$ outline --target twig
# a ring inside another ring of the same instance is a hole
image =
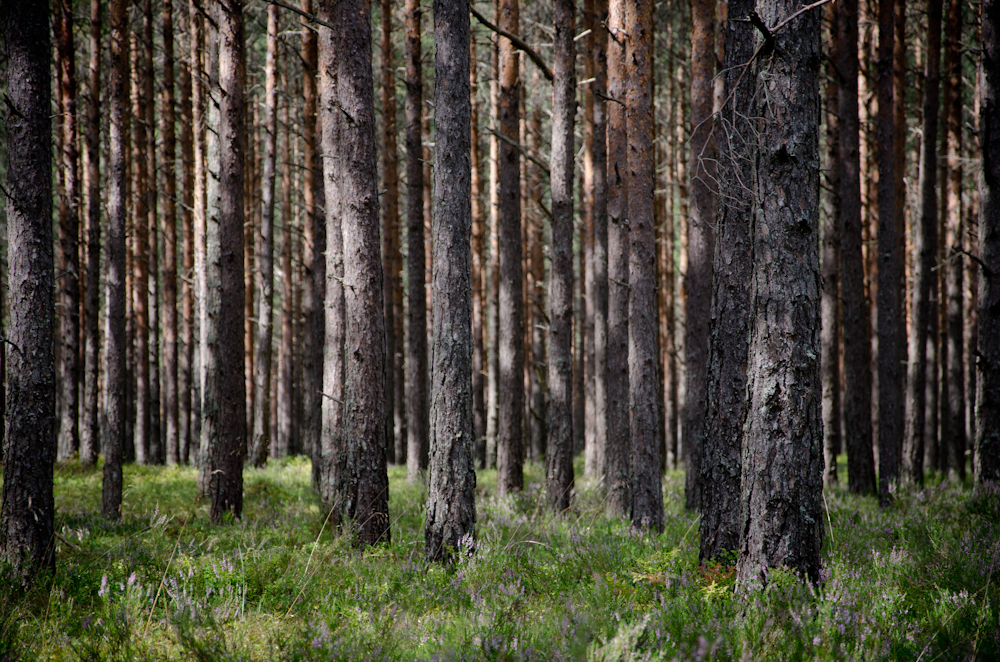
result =
[[[522,51],[534,62],[551,83],[554,79],[553,73],[538,53],[533,50],[528,44],[519,37],[495,25],[489,21],[480,13],[475,8],[470,5],[470,11],[476,19],[486,27],[500,35],[507,38],[516,48]],[[276,2],[279,0],[268,0]]]
[[[548,178],[551,176],[549,167],[543,162],[536,157],[530,154],[521,144],[498,132],[491,128],[487,127],[487,131],[494,136],[518,150],[524,157],[528,159],[542,170]]]
[[[283,8],[299,15],[305,18],[309,21],[336,31],[338,28],[312,14],[303,11],[295,7],[285,3],[280,0],[267,0],[267,2]]]
[[[806,12],[820,7],[834,0],[819,0],[819,1],[801,8],[791,15],[780,22],[771,30],[772,34],[777,32],[780,30],[793,20]]]

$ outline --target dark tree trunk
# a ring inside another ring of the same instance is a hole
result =
[[[105,519],[118,520],[121,516],[122,488],[122,457],[125,438],[127,378],[125,360],[127,351],[126,320],[126,222],[127,204],[126,179],[128,95],[128,41],[125,0],[112,0],[109,6],[111,39],[108,101],[109,105],[109,137],[107,179],[108,230],[107,241],[106,302],[105,395],[104,404],[107,423],[103,448],[104,457],[102,497],[102,514]]]
[[[59,198],[59,299],[61,308],[59,334],[60,343],[58,417],[58,442],[57,461],[69,461],[79,449],[80,437],[79,402],[80,366],[80,297],[79,190],[76,97],[77,91],[73,29],[73,8],[70,0],[55,0],[58,84],[60,113],[59,168],[62,187]]]
[[[334,32],[326,47],[324,75],[334,78],[334,98],[324,98],[322,126],[333,123],[339,135],[328,161],[336,164],[342,236],[344,260],[345,344],[345,367],[343,449],[337,479],[341,514],[354,522],[360,541],[368,545],[390,541],[386,460],[385,332],[383,314],[383,288],[379,238],[379,219],[371,49],[370,3],[366,0],[322,0],[322,14],[343,30]]]
[[[630,466],[631,519],[633,525],[662,531],[664,517],[661,482],[659,418],[658,319],[656,302],[654,196],[653,107],[651,76],[652,35],[652,0],[628,0],[625,11],[626,53],[626,75],[629,80],[626,103],[628,143],[628,216],[630,240],[628,313],[629,317],[628,352],[630,426]]]
[[[181,327],[182,347],[178,357],[179,396],[178,405],[178,458],[180,463],[187,464],[191,458],[192,422],[192,411],[194,383],[193,374],[195,339],[194,322],[195,306],[193,286],[194,268],[194,217],[195,177],[194,146],[195,135],[193,102],[192,98],[194,58],[181,58],[179,78],[180,96],[180,135],[182,167],[182,230]],[[185,27],[190,37],[193,33],[193,19],[189,10]],[[188,43],[188,54],[192,52]]]
[[[838,9],[839,13],[836,59],[841,85],[838,103],[840,150],[839,194],[841,217],[841,282],[843,306],[844,374],[844,436],[848,465],[848,486],[851,492],[859,494],[876,492],[872,424],[871,324],[865,296],[861,205],[858,82],[858,0],[841,0]]]
[[[212,520],[219,523],[227,513],[240,520],[242,511],[243,478],[242,473],[246,439],[246,387],[243,368],[244,352],[244,294],[243,251],[245,150],[246,140],[244,89],[246,76],[244,19],[242,0],[227,0],[216,13],[219,30],[220,123],[219,128],[219,294],[220,300],[217,324],[218,358],[216,375],[218,416],[217,439],[212,448],[212,469],[210,487]]]
[[[408,274],[408,314],[406,366],[407,482],[413,484],[420,480],[421,471],[427,467],[428,441],[427,381],[428,372],[425,294],[425,258],[423,200],[424,185],[422,160],[421,119],[423,110],[420,36],[421,8],[418,0],[407,0],[405,5],[406,115],[406,143]]]
[[[759,135],[753,169],[754,218],[752,222],[753,274],[750,295],[750,336],[747,381],[747,409],[743,443],[740,553],[736,578],[744,588],[767,583],[768,568],[788,566],[813,582],[819,578],[822,531],[822,486],[823,454],[820,363],[819,181],[819,111],[820,13],[810,10],[774,34],[773,54],[755,63],[759,99],[752,108]],[[757,3],[756,10],[766,25],[774,26],[801,6],[794,0]]]
[[[0,31],[5,51],[7,178],[5,189],[8,238],[9,342],[17,349],[9,353],[6,376],[7,398],[3,458],[2,508],[0,512],[0,555],[23,579],[30,581],[39,573],[55,572],[53,469],[56,447],[54,336],[54,259],[53,255],[50,42],[47,3],[4,3],[0,11]]]
[[[979,229],[979,250],[980,258],[978,302],[978,371],[976,402],[975,484],[1000,481],[1000,106],[1000,1],[985,0],[982,5],[981,43],[982,47],[980,126],[980,143],[982,151],[982,210]]]
[[[484,248],[484,214],[481,197],[479,118],[477,62],[474,32],[470,38],[470,149],[472,233],[471,248],[473,361],[472,369],[473,409],[473,425],[475,445],[475,457],[480,468],[486,468],[486,431],[487,423],[485,378],[486,368],[484,342],[485,292],[486,284],[484,266],[485,253]]]
[[[712,120],[715,70],[715,0],[691,0],[692,30],[690,176],[690,216],[688,220],[688,265],[686,279],[684,358],[686,381],[686,394],[683,423],[683,435],[685,455],[685,499],[687,508],[694,509],[700,505],[698,486],[701,450],[705,438],[707,402],[709,333],[709,318],[711,313],[712,267],[717,204],[712,189],[716,182],[714,125]]]
[[[87,286],[85,294],[84,404],[81,424],[80,457],[81,465],[87,467],[95,465],[102,446],[99,412],[100,384],[100,348],[101,342],[99,326],[101,267],[101,221],[100,156],[101,20],[101,0],[90,0],[90,49],[88,101],[87,106],[87,126],[82,164],[86,191],[87,247]]]
[[[520,192],[520,158],[518,150],[506,141],[500,141],[498,158],[499,218],[499,306],[498,310],[499,366],[499,404],[497,449],[498,495],[502,496],[521,489],[523,484],[522,464],[523,460],[524,370],[525,360],[521,217]],[[519,142],[519,57],[511,41],[503,37],[499,41],[499,132],[510,141]],[[519,0],[499,0],[497,21],[500,28],[516,35],[519,29]]]
[[[931,315],[930,303],[932,283],[935,278],[934,267],[938,252],[937,139],[939,100],[942,0],[927,0],[927,46],[924,77],[923,122],[918,181],[920,200],[913,231],[915,257],[913,271],[914,280],[912,305],[913,327],[909,342],[906,401],[906,426],[903,458],[905,478],[918,484],[923,484],[924,472],[923,462],[925,451],[927,351],[930,325],[937,322]]]
[[[284,458],[292,452],[299,422],[295,414],[295,326],[294,319],[296,315],[293,258],[295,243],[291,196],[292,192],[291,159],[283,158],[281,162],[281,172],[283,241],[281,255],[282,291],[282,325],[279,361],[278,408],[277,436],[270,450],[270,458]],[[289,120],[290,99],[282,103],[280,125],[283,129],[279,154],[291,154],[291,126]],[[287,75],[282,70],[279,84],[282,88],[287,87]],[[330,390],[324,385],[324,393],[339,393],[342,386],[342,369],[341,380],[336,391]],[[341,314],[340,318],[342,323],[342,290],[338,289]],[[331,343],[332,347],[343,347],[342,331],[339,344]],[[325,466],[321,458],[321,475]],[[336,230],[339,237],[339,220]],[[338,280],[337,288],[343,288]],[[321,445],[326,442],[325,433]],[[342,278],[342,270],[337,274]],[[324,380],[326,370],[324,362]],[[332,302],[326,301],[325,306]]]
[[[549,390],[546,488],[549,505],[557,513],[569,508],[574,484],[573,467],[573,367],[572,363],[573,299],[573,244],[574,118],[576,111],[575,94],[576,90],[574,33],[575,29],[575,0],[557,0],[554,12],[554,75],[552,105],[553,110],[551,152],[552,223],[551,238],[551,264],[549,280],[549,346],[547,386]]]
[[[435,61],[435,144],[433,244],[433,360],[431,384],[430,455],[425,526],[425,554],[428,560],[448,560],[464,546],[471,546],[476,521],[472,385],[471,216],[470,108],[469,65],[470,16],[467,1],[435,0],[434,9]]]
[[[731,561],[740,541],[740,491],[743,427],[746,416],[746,394],[753,267],[752,228],[754,198],[747,186],[753,179],[753,164],[757,157],[755,122],[743,110],[753,107],[756,82],[749,71],[743,73],[742,64],[751,61],[755,48],[756,28],[744,20],[754,9],[754,0],[730,0],[726,39],[725,68],[725,102],[720,117],[720,127],[727,137],[719,143],[721,204],[714,254],[708,394],[707,428],[702,451],[699,482],[701,522],[700,560]]]
[[[278,10],[276,5],[270,4],[267,8],[267,32],[262,159],[260,248],[259,246],[260,290],[255,366],[256,372],[256,385],[254,401],[254,426],[250,462],[258,468],[264,465],[270,453],[270,406],[272,353],[273,303],[273,244],[275,176],[275,158],[277,127]]]
[[[178,387],[177,250],[175,148],[174,74],[172,0],[163,0],[162,16],[163,28],[163,55],[164,69],[161,124],[161,135],[163,147],[163,184],[164,200],[163,229],[164,247],[163,292],[164,376],[163,385],[163,411],[165,418],[165,444],[167,465],[180,463]]]
[[[608,97],[613,100],[607,107],[607,184],[608,188],[607,211],[608,314],[607,321],[607,422],[605,487],[607,491],[606,510],[611,517],[624,517],[630,514],[630,423],[628,407],[629,381],[628,347],[629,325],[628,313],[629,251],[628,197],[627,130],[624,104],[627,91],[625,64],[625,49],[620,37],[624,29],[625,0],[610,0],[608,18],[607,77]]]
[[[143,0],[143,66],[141,80],[145,114],[146,140],[144,152],[146,167],[145,190],[141,193],[146,199],[146,228],[148,233],[146,247],[147,298],[149,367],[149,392],[148,463],[162,464],[165,456],[161,431],[160,398],[160,332],[159,283],[159,236],[158,196],[155,121],[155,103],[152,0]]]
[[[877,290],[878,344],[878,428],[879,450],[879,501],[884,505],[891,501],[891,493],[899,479],[901,441],[904,433],[903,384],[902,362],[905,358],[905,349],[901,344],[900,325],[905,325],[903,305],[903,256],[900,242],[902,211],[896,209],[895,188],[895,155],[893,77],[894,0],[879,0],[878,91],[878,115],[877,124],[878,140],[878,286]]]

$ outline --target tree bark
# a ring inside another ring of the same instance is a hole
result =
[[[525,362],[521,219],[520,190],[520,154],[508,141],[500,141],[498,154],[499,226],[499,300],[498,314],[499,370],[498,382],[499,402],[497,452],[498,485],[497,494],[502,497],[523,487],[523,441],[522,436],[525,392],[523,379]],[[499,42],[499,128],[501,135],[514,142],[518,142],[518,132],[520,84],[518,78],[519,58],[510,39],[501,38]],[[500,28],[514,34],[519,32],[519,0],[499,0],[497,22]]]
[[[862,207],[860,177],[860,132],[858,93],[858,0],[841,0],[838,9],[839,13],[836,59],[842,85],[838,103],[840,156],[839,161],[839,193],[841,217],[841,267],[843,311],[844,371],[844,436],[848,465],[848,489],[855,494],[875,493],[876,489],[872,425],[871,325],[866,297],[864,279]]]
[[[79,389],[81,373],[80,346],[80,296],[79,187],[76,98],[77,90],[73,29],[73,8],[70,0],[55,0],[55,33],[57,40],[58,100],[61,116],[59,123],[60,135],[59,169],[62,188],[59,197],[59,298],[61,310],[59,336],[61,345],[59,358],[58,439],[57,461],[69,461],[80,448]]]
[[[471,220],[470,101],[469,66],[470,15],[468,1],[435,0],[434,5],[435,63],[435,143],[433,245],[433,361],[431,382],[430,455],[425,526],[425,555],[428,560],[449,560],[465,546],[470,548],[476,525],[472,379]]]
[[[486,434],[487,422],[486,399],[486,357],[484,345],[485,329],[485,300],[486,282],[484,266],[485,253],[484,246],[485,221],[481,198],[480,158],[478,84],[475,34],[470,32],[470,141],[472,240],[471,250],[473,362],[472,367],[473,410],[473,425],[475,445],[475,457],[480,468],[486,468]]]
[[[913,326],[909,341],[906,402],[906,429],[903,458],[905,477],[916,484],[923,484],[924,474],[923,464],[925,451],[927,351],[930,326],[932,322],[930,307],[932,281],[936,278],[934,268],[938,250],[937,154],[937,134],[939,111],[940,57],[942,13],[942,0],[927,0],[927,44],[924,77],[923,122],[918,181],[920,201],[914,223],[914,279],[912,304]]]
[[[759,136],[756,146],[760,156],[754,161],[752,186],[754,202],[752,229],[753,272],[750,293],[750,335],[742,464],[741,534],[737,581],[746,589],[766,582],[769,568],[787,566],[812,582],[819,579],[822,532],[822,472],[823,468],[820,357],[819,189],[819,107],[820,13],[814,10],[804,13],[773,34],[772,53],[755,62],[757,86],[765,86],[753,108]],[[756,2],[756,9],[765,25],[774,25],[799,9],[798,1],[784,0],[780,2]]]
[[[193,363],[195,342],[194,321],[195,302],[193,289],[194,265],[194,200],[195,178],[194,149],[195,131],[193,119],[194,114],[192,98],[193,87],[192,72],[194,58],[181,58],[179,77],[180,99],[180,134],[182,173],[182,188],[181,291],[181,333],[182,345],[178,357],[178,460],[182,465],[190,462],[192,433],[193,375]],[[189,12],[184,26],[189,37],[193,31],[193,20]]]
[[[267,8],[267,38],[265,68],[265,86],[262,157],[260,250],[259,259],[260,294],[256,349],[256,386],[254,402],[254,426],[250,462],[257,467],[263,467],[270,453],[270,393],[272,358],[273,298],[273,244],[276,142],[277,130],[278,7],[270,3]]]
[[[593,54],[594,68],[591,92],[594,96],[593,117],[593,226],[594,244],[592,260],[588,273],[593,286],[592,294],[587,292],[593,314],[594,364],[594,442],[593,475],[605,482],[607,463],[606,455],[608,432],[608,377],[607,360],[608,338],[608,201],[607,98],[608,43],[607,32],[608,0],[595,0],[592,34],[587,37],[593,40],[589,50]]]
[[[405,379],[407,434],[407,483],[414,484],[420,480],[421,471],[425,468],[428,444],[427,389],[427,347],[425,293],[425,258],[423,200],[424,185],[422,160],[421,119],[423,110],[420,41],[421,9],[418,0],[407,0],[405,7],[406,115],[406,146],[408,273],[408,310],[407,347]]]
[[[83,419],[81,423],[80,456],[81,466],[88,467],[95,465],[102,446],[99,412],[100,384],[100,348],[101,342],[99,324],[101,269],[101,222],[100,155],[101,21],[101,0],[91,0],[89,42],[90,46],[88,98],[87,103],[87,126],[82,166],[86,189],[87,253],[87,287],[85,292],[84,387]]]
[[[0,512],[0,555],[24,581],[30,582],[40,573],[55,572],[53,471],[56,447],[54,336],[54,260],[53,255],[50,43],[48,6],[44,2],[21,5],[6,2],[0,9],[0,31],[5,51],[7,177],[5,189],[8,238],[9,320],[9,341],[15,349],[8,355],[2,500]]]
[[[629,251],[628,197],[627,128],[624,102],[627,90],[624,47],[623,43],[625,0],[609,0],[608,25],[607,70],[608,96],[612,101],[607,107],[607,182],[608,190],[607,213],[608,284],[607,351],[607,423],[605,487],[607,491],[606,508],[611,517],[624,517],[630,514],[630,422],[628,409],[629,377],[628,351],[629,323],[628,315]]]
[[[690,216],[688,222],[688,267],[686,277],[684,358],[686,380],[683,431],[685,458],[685,499],[687,508],[694,509],[700,505],[698,486],[701,452],[706,428],[709,334],[709,320],[711,312],[712,266],[716,217],[716,200],[712,190],[716,183],[714,123],[712,118],[714,93],[715,61],[715,0],[691,0],[692,29],[690,173]]]
[[[996,0],[986,0],[982,5],[981,43],[982,47],[980,125],[980,143],[982,151],[982,212],[979,229],[979,254],[982,261],[979,268],[978,315],[979,328],[977,366],[979,370],[976,399],[975,484],[1000,481],[1000,114],[998,107],[1000,100],[1000,3]]]
[[[220,82],[219,175],[220,202],[219,211],[219,312],[217,320],[218,359],[216,369],[218,425],[216,442],[212,448],[212,470],[210,486],[212,520],[217,523],[230,513],[234,519],[241,519],[243,491],[243,458],[246,440],[246,398],[243,366],[244,354],[244,284],[243,265],[244,189],[246,136],[244,94],[246,73],[244,20],[242,0],[225,0],[216,13],[219,26],[219,78]]]
[[[161,133],[163,148],[163,165],[164,203],[163,226],[164,249],[163,288],[164,353],[163,410],[165,418],[165,433],[166,463],[172,465],[180,462],[178,389],[177,278],[176,173],[174,89],[173,18],[172,0],[163,0],[162,16],[163,28],[163,54],[164,70],[161,124]]]
[[[337,197],[327,195],[328,200],[338,199],[343,240],[343,274],[345,313],[345,366],[343,447],[337,479],[341,515],[353,521],[362,544],[390,543],[386,457],[385,331],[383,313],[383,287],[379,240],[379,219],[371,49],[370,3],[366,0],[321,1],[321,16],[342,27],[341,31],[324,31],[324,75],[333,79],[324,98],[322,123],[326,139],[327,124],[333,124],[338,135],[326,162],[337,166],[325,170],[328,182],[332,174],[338,178]]]
[[[160,279],[159,268],[159,237],[158,194],[155,122],[155,103],[152,0],[143,0],[143,67],[141,80],[145,114],[146,141],[143,153],[146,160],[146,173],[144,194],[146,201],[146,215],[147,233],[146,254],[149,369],[149,393],[148,462],[155,464],[163,464],[165,455],[161,430],[160,349],[160,336],[161,332],[159,298]]]
[[[557,0],[554,11],[554,77],[552,103],[553,115],[550,160],[552,201],[551,264],[549,278],[549,340],[547,385],[549,390],[546,489],[549,506],[558,513],[569,508],[574,484],[573,467],[573,372],[572,368],[573,314],[573,245],[574,121],[576,109],[575,43],[575,0]]]
[[[289,158],[282,158],[281,163],[281,189],[282,193],[281,210],[283,229],[283,241],[281,255],[282,291],[282,318],[281,345],[279,359],[278,410],[278,424],[277,437],[270,450],[270,457],[277,459],[291,455],[299,422],[295,414],[295,326],[294,319],[296,315],[293,258],[295,243],[293,224],[291,195],[292,191],[291,163]],[[287,155],[291,154],[291,126],[289,118],[290,100],[286,100],[280,109],[281,115],[282,138],[279,153]],[[282,69],[279,87],[287,87],[287,74]],[[342,291],[338,289],[341,314],[342,321]],[[339,344],[333,344],[332,347],[343,347],[342,334]],[[324,385],[324,393],[335,393],[329,389]],[[325,466],[321,457],[321,474]],[[342,387],[342,376],[337,392]],[[324,380],[326,358],[324,354]],[[321,444],[326,442],[325,432]]]
[[[135,331],[133,370],[135,387],[133,441],[136,463],[142,465],[154,462],[153,450],[150,445],[151,437],[151,415],[149,347],[150,332],[149,309],[149,239],[147,179],[150,175],[147,169],[148,162],[145,153],[148,143],[146,135],[146,106],[150,101],[142,88],[142,76],[145,69],[139,36],[133,31],[131,35],[131,59],[133,136],[132,167],[133,220],[132,243],[132,290]]]
[[[751,71],[742,67],[754,58],[756,29],[746,19],[754,9],[754,0],[730,0],[728,8],[730,18],[727,25],[725,63],[725,101],[719,119],[719,130],[724,137],[719,147],[721,210],[714,249],[708,394],[707,428],[702,451],[700,471],[700,561],[733,562],[740,543],[740,489],[743,428],[746,417],[746,393],[751,314],[751,282],[754,275],[752,226],[755,200],[751,188],[754,175],[753,164],[758,158],[755,120],[744,111],[753,108],[756,82]]]

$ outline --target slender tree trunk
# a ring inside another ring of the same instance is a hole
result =
[[[205,357],[206,353],[205,340],[206,286],[207,267],[206,252],[207,246],[209,173],[208,168],[208,141],[210,137],[206,130],[206,108],[207,89],[205,82],[211,74],[211,70],[206,71],[202,57],[205,44],[205,28],[196,3],[192,0],[189,10],[191,37],[192,85],[192,123],[194,130],[193,154],[194,158],[194,286],[196,290],[195,298],[197,307],[194,316],[194,331],[198,350],[192,360],[192,370],[197,400],[192,403],[192,422],[190,455],[198,468],[198,494],[202,496],[207,493],[207,459],[203,451],[204,433],[203,416],[209,401],[205,388],[206,384]]]
[[[653,109],[650,59],[653,37],[651,0],[628,0],[625,11],[627,95],[626,104],[628,143],[627,157],[628,161],[629,231],[630,236],[628,296],[629,332],[628,369],[629,373],[631,518],[633,525],[660,531],[663,527],[659,422],[658,319],[656,303],[654,197]]]
[[[80,302],[79,185],[76,99],[77,91],[73,29],[73,8],[70,0],[55,0],[59,104],[61,114],[59,167],[62,186],[59,207],[59,298],[61,309],[59,334],[61,346],[59,361],[59,385],[60,389],[58,423],[59,428],[57,460],[61,462],[70,460],[79,449],[80,440],[79,399],[79,388],[81,372],[80,349]]]
[[[164,355],[163,407],[166,429],[165,447],[167,464],[177,464],[180,460],[178,392],[177,284],[176,175],[174,88],[173,21],[172,0],[163,0],[162,16],[163,26],[163,52],[164,70],[161,124],[161,134],[163,146],[163,175],[164,207],[163,221],[164,253],[163,284]]]
[[[160,399],[160,339],[159,274],[159,234],[157,165],[156,154],[154,68],[153,41],[153,17],[151,0],[143,0],[143,66],[141,82],[145,113],[146,141],[144,152],[146,167],[145,189],[141,194],[145,196],[146,206],[147,241],[146,246],[147,272],[147,296],[149,368],[149,393],[148,462],[162,465],[165,456],[161,431]]]
[[[607,64],[608,97],[613,100],[607,107],[608,255],[607,379],[606,506],[608,514],[613,517],[624,517],[630,514],[630,423],[628,407],[629,387],[628,342],[629,333],[628,302],[629,267],[628,180],[626,113],[624,104],[627,88],[624,45],[623,41],[625,0],[609,0]]]
[[[82,167],[85,180],[87,232],[87,287],[85,293],[85,305],[84,400],[81,426],[80,459],[82,466],[89,467],[96,464],[102,443],[99,412],[100,383],[100,351],[101,342],[99,326],[101,270],[101,220],[100,157],[101,21],[101,0],[91,0],[89,41],[90,47],[87,122]]]
[[[862,206],[860,178],[860,133],[858,91],[858,0],[842,0],[838,7],[839,13],[836,59],[841,85],[838,105],[840,146],[839,173],[841,224],[841,275],[842,281],[845,397],[844,402],[844,435],[848,464],[848,488],[855,493],[874,493],[876,489],[872,427],[871,325],[865,292],[864,273]]]
[[[133,156],[132,160],[133,180],[133,221],[132,244],[133,259],[132,280],[133,309],[135,328],[134,359],[133,364],[135,384],[133,441],[135,449],[135,461],[142,466],[154,462],[153,450],[150,445],[151,439],[151,414],[149,348],[150,329],[149,316],[149,250],[148,199],[146,180],[149,176],[145,152],[147,145],[146,105],[150,100],[144,94],[141,77],[145,69],[138,36],[134,31],[131,36],[132,78]]]
[[[601,481],[605,480],[607,464],[606,454],[608,434],[608,371],[607,367],[608,331],[608,191],[607,108],[605,100],[607,96],[607,56],[608,40],[605,28],[608,16],[608,0],[595,0],[591,34],[587,38],[590,43],[587,50],[593,55],[594,69],[590,92],[594,96],[593,113],[593,205],[592,209],[594,245],[592,260],[588,274],[593,285],[592,294],[588,291],[588,301],[593,312],[594,365],[594,443],[593,474]]]
[[[328,123],[336,125],[338,139],[326,155],[337,171],[327,170],[327,181],[334,173],[338,179],[335,197],[328,194],[326,199],[339,201],[344,254],[352,259],[344,259],[345,345],[351,351],[345,351],[344,446],[337,478],[341,514],[353,521],[362,544],[390,543],[386,457],[385,328],[383,314],[383,287],[379,240],[379,219],[371,49],[370,3],[366,0],[321,1],[321,16],[342,27],[341,31],[324,31],[323,75],[335,81],[325,89],[322,123],[325,137]]]
[[[578,312],[585,313],[585,364],[584,387],[585,408],[584,425],[584,475],[590,477],[595,474],[596,446],[596,386],[594,326],[594,280],[593,257],[595,240],[594,229],[594,107],[595,97],[590,86],[595,77],[594,50],[594,0],[584,0],[582,10],[582,30],[585,35],[583,54],[584,66],[584,80],[589,82],[580,89],[583,108],[583,168],[580,197],[581,202],[582,232],[581,240],[584,250],[584,259],[580,267],[583,310]]]
[[[754,9],[754,0],[730,0],[725,53],[725,100],[719,119],[723,138],[719,149],[721,210],[714,249],[712,315],[709,361],[707,428],[702,451],[700,471],[700,561],[731,562],[740,542],[741,459],[744,423],[747,415],[746,392],[751,316],[751,281],[754,273],[753,256],[753,229],[754,197],[748,187],[754,179],[753,164],[757,159],[756,121],[744,111],[753,107],[756,83],[750,69],[744,73],[743,64],[751,61],[755,50],[756,28],[744,20]]]
[[[278,408],[278,435],[270,450],[270,458],[279,459],[288,456],[293,448],[296,431],[294,370],[295,324],[293,256],[295,240],[293,227],[291,194],[292,190],[291,159],[286,157],[291,154],[291,127],[289,119],[290,100],[286,100],[281,106],[281,119],[282,137],[279,153],[287,156],[281,160],[281,215],[283,227],[283,242],[281,252],[282,296],[282,318],[281,345],[279,359]],[[279,86],[287,89],[287,74],[282,69]],[[338,393],[342,385],[342,376],[337,391],[329,390],[324,383],[324,394]],[[342,321],[342,291],[338,289],[339,297]],[[343,347],[342,336],[341,341],[331,347]],[[325,465],[321,459],[321,473]],[[337,280],[337,287],[343,287]]]
[[[743,442],[740,552],[736,579],[744,588],[767,583],[769,567],[790,567],[813,582],[819,579],[822,532],[822,474],[823,468],[820,359],[819,182],[819,108],[820,12],[814,10],[805,13],[774,34],[773,54],[755,65],[757,86],[768,86],[752,107],[760,131],[752,181],[755,213],[752,224],[753,275],[750,294],[750,336],[747,381],[747,410]],[[797,0],[755,3],[764,25],[775,25],[799,9]],[[786,204],[797,200],[793,214]]]
[[[487,311],[488,321],[487,340],[488,348],[487,371],[487,421],[486,468],[490,469],[496,467],[499,417],[499,225],[499,141],[497,134],[491,134],[489,141],[490,148],[489,165],[490,237],[490,260],[489,267],[490,279]],[[496,128],[499,123],[499,49],[495,41],[491,46],[490,113],[490,126]]]
[[[433,246],[433,359],[431,389],[429,480],[425,522],[425,554],[428,560],[447,560],[472,543],[476,521],[472,386],[471,211],[470,108],[469,63],[470,16],[467,1],[435,0],[434,5],[435,61],[435,144]]]
[[[486,432],[487,422],[485,382],[486,368],[484,344],[485,285],[484,260],[484,216],[481,197],[479,121],[478,86],[476,45],[473,31],[470,40],[470,149],[472,233],[471,250],[473,360],[472,368],[473,410],[473,425],[475,445],[475,457],[480,468],[486,468]]]
[[[178,415],[178,461],[183,464],[189,463],[191,458],[193,388],[193,363],[195,342],[194,323],[195,304],[193,287],[194,269],[194,200],[195,178],[194,147],[195,134],[192,96],[193,88],[192,71],[195,58],[182,58],[179,77],[180,99],[180,138],[182,158],[182,224],[181,333],[183,346],[178,357],[179,388]],[[194,20],[189,13],[185,28],[189,34],[193,33]]]
[[[878,418],[880,503],[884,505],[891,501],[891,493],[899,478],[899,458],[903,433],[903,373],[901,365],[906,353],[898,341],[902,338],[898,327],[905,324],[902,301],[904,259],[899,238],[902,214],[896,207],[895,193],[894,114],[893,82],[894,0],[879,0],[878,95],[878,165],[879,173],[878,196],[878,281],[877,298],[878,320]]]
[[[423,178],[421,131],[421,120],[423,108],[420,39],[421,8],[418,0],[407,0],[405,5],[406,115],[406,148],[408,264],[408,316],[406,365],[407,475],[407,483],[414,484],[420,480],[421,470],[426,468],[428,441],[427,395],[427,348],[425,292],[425,260],[423,198],[424,183]]]
[[[5,188],[9,270],[9,341],[18,349],[9,354],[6,377],[8,407],[5,420],[2,508],[0,512],[0,555],[24,581],[31,582],[37,574],[55,572],[53,469],[56,447],[54,336],[54,260],[53,256],[50,44],[48,6],[42,2],[18,5],[6,2],[0,10],[0,35],[5,47],[4,78],[8,111],[6,119],[7,179]]]
[[[982,63],[981,68],[980,143],[982,151],[982,210],[979,229],[979,253],[980,257],[978,303],[978,371],[976,402],[976,429],[974,467],[976,485],[1000,480],[1000,114],[998,110],[1000,82],[1000,4],[996,0],[985,0],[982,5],[981,44]]]
[[[932,323],[930,304],[932,282],[935,277],[934,268],[938,250],[937,151],[937,137],[939,100],[942,0],[927,0],[927,45],[924,77],[923,122],[918,183],[920,202],[915,218],[914,233],[914,277],[912,308],[913,328],[909,341],[909,355],[906,400],[906,429],[903,458],[905,478],[918,484],[923,484],[923,463],[925,451],[927,353],[930,327]]]
[[[543,186],[541,169],[535,164],[525,163],[526,181],[531,212],[525,220],[526,244],[526,287],[527,295],[525,299],[526,347],[530,347],[530,357],[526,357],[526,420],[530,444],[527,449],[530,459],[544,465],[546,456],[547,430],[548,426],[546,368],[547,363],[546,340],[542,319],[547,314],[544,254],[545,233],[542,219],[543,209]],[[537,152],[537,144],[541,139],[541,108],[536,106],[526,127],[524,145],[529,153]],[[571,362],[571,380],[574,373]],[[570,328],[574,327],[571,316]],[[572,190],[572,175],[569,189]],[[570,265],[572,261],[572,249],[570,255]],[[573,296],[571,287],[570,302]]]
[[[260,246],[260,294],[255,367],[257,372],[254,406],[254,425],[252,449],[250,460],[255,467],[262,467],[270,454],[270,406],[272,354],[273,302],[273,233],[277,120],[278,18],[278,7],[270,3],[267,8],[267,38],[265,68],[265,86],[263,134]]]
[[[547,386],[549,390],[546,487],[548,504],[556,513],[565,511],[570,505],[574,482],[573,469],[573,366],[572,362],[573,300],[573,245],[574,119],[576,111],[575,36],[575,0],[557,0],[554,12],[554,75],[552,105],[553,111],[550,165],[552,194],[551,266],[549,278],[549,345]]]
[[[230,514],[236,519],[242,518],[243,458],[246,446],[246,394],[242,365],[244,358],[244,288],[243,265],[244,190],[246,133],[244,95],[246,74],[244,21],[242,0],[228,0],[218,9],[219,39],[220,122],[219,127],[219,264],[220,302],[216,328],[218,344],[216,383],[218,387],[216,443],[212,447],[212,470],[210,486],[212,520],[217,523]]]
[[[715,66],[715,0],[692,0],[692,37],[690,176],[691,205],[688,230],[685,325],[685,357],[686,393],[683,429],[686,474],[685,489],[686,506],[692,510],[700,504],[698,488],[701,450],[705,434],[708,372],[709,321],[711,303],[713,246],[716,217],[716,200],[711,188],[716,186],[715,143],[712,114],[713,110]]]

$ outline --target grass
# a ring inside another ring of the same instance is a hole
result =
[[[568,660],[777,659],[930,660],[1000,659],[1000,489],[972,493],[966,485],[937,480],[922,490],[903,491],[889,510],[838,489],[828,491],[822,586],[812,588],[779,571],[767,591],[734,597],[732,568],[697,566],[697,516],[683,509],[683,474],[671,473],[665,479],[666,527],[661,535],[644,534],[606,516],[595,486],[580,481],[572,511],[558,518],[545,512],[540,467],[526,467],[525,492],[505,501],[495,498],[495,472],[478,473],[478,540],[451,570],[423,562],[423,487],[405,485],[405,468],[390,468],[392,545],[362,551],[324,522],[309,486],[309,463],[297,458],[245,473],[244,521],[224,526],[209,525],[207,503],[196,500],[194,469],[126,466],[122,523],[109,525],[100,518],[100,473],[65,464],[56,469],[58,571],[50,586],[23,595],[12,581],[0,581],[0,660]]]

